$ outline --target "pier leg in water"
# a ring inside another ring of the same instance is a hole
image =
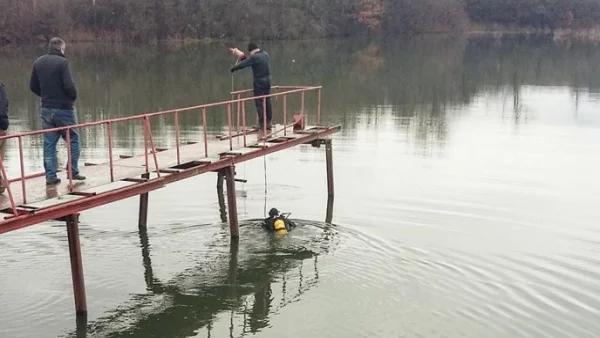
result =
[[[72,279],[75,303],[76,311],[76,315],[83,316],[87,315],[87,306],[85,288],[83,268],[81,250],[79,237],[78,218],[78,214],[65,217],[64,219],[67,225],[67,234],[69,247]]]
[[[77,316],[76,319],[76,337],[74,338],[86,338],[87,336],[87,330],[88,320],[87,316]]]
[[[147,289],[156,292],[154,280],[154,276],[150,254],[150,246],[147,232],[147,228],[141,226],[138,231],[140,240],[140,244],[142,251],[142,255],[144,271],[144,277],[146,284]]]
[[[144,193],[140,195],[139,214],[139,225],[138,223],[139,228],[144,228],[147,226],[147,222],[148,206],[149,193]],[[145,179],[149,179],[150,176],[149,173],[144,173],[146,174],[142,174],[142,178]]]
[[[326,216],[325,223],[331,224],[333,215],[334,197],[335,196],[329,196],[328,198],[326,212]]]
[[[237,295],[237,287],[238,263],[239,241],[239,237],[231,237],[230,242],[230,256],[228,276],[228,281],[230,289],[230,295],[231,299],[236,299]]]
[[[237,213],[236,197],[235,186],[235,175],[234,166],[230,166],[224,169],[226,180],[227,188],[228,206],[229,212],[230,234],[233,237],[239,237],[239,227]]]
[[[327,175],[328,197],[329,197],[333,198],[334,194],[334,184],[333,169],[332,146],[332,140],[328,138],[325,142],[326,161]]]
[[[219,206],[221,221],[223,222],[227,222],[227,219],[224,192],[224,187],[223,187],[225,175],[223,171],[219,171],[217,175],[217,194]]]

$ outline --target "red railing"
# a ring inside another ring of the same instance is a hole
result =
[[[287,125],[288,97],[295,94],[300,94],[301,98],[300,114],[305,118],[305,92],[317,92],[317,109],[316,124],[320,126],[321,112],[321,86],[274,86],[275,93],[268,95],[245,97],[245,94],[252,93],[252,89],[231,92],[232,98],[231,100],[205,104],[189,107],[162,111],[131,116],[77,124],[71,126],[18,133],[1,136],[0,140],[6,141],[16,138],[18,142],[20,170],[20,175],[16,178],[8,179],[3,159],[0,153],[0,168],[9,199],[13,215],[18,216],[18,210],[10,184],[20,182],[22,190],[23,203],[27,203],[27,180],[33,178],[44,176],[43,172],[25,176],[23,137],[36,136],[51,132],[66,132],[67,153],[68,189],[73,193],[73,178],[71,164],[71,141],[70,130],[106,126],[107,131],[110,183],[115,181],[114,171],[112,126],[116,124],[134,121],[142,121],[144,132],[144,148],[145,168],[146,174],[150,173],[151,160],[158,177],[160,178],[160,169],[157,156],[157,149],[155,145],[150,122],[151,118],[173,115],[177,163],[181,165],[179,115],[186,112],[201,111],[204,148],[204,155],[208,158],[207,109],[226,106],[227,110],[228,135],[230,150],[233,150],[233,139],[243,137],[243,146],[247,145],[247,132],[245,107],[247,102],[259,99],[263,99],[263,121],[266,121],[266,102],[267,98],[281,99],[283,103],[283,130],[285,134],[291,125]],[[237,105],[236,117],[237,133],[233,135],[232,109],[233,105]],[[279,131],[268,134],[265,123],[262,140]],[[275,106],[272,113],[274,119],[276,114]],[[152,153],[152,160],[148,157]]]

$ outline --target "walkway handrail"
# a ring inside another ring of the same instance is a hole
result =
[[[25,176],[24,160],[23,137],[34,136],[52,132],[64,132],[67,145],[68,159],[67,167],[69,183],[69,191],[73,191],[71,160],[71,146],[70,133],[72,129],[96,127],[106,125],[107,130],[110,176],[110,182],[114,182],[114,176],[112,124],[134,121],[143,121],[144,127],[144,135],[145,165],[146,173],[150,173],[150,162],[149,153],[152,154],[152,162],[158,176],[160,178],[160,171],[150,123],[150,118],[167,115],[174,116],[175,133],[177,156],[177,163],[180,164],[180,145],[179,114],[196,110],[201,110],[204,142],[205,157],[208,157],[208,144],[206,122],[206,112],[208,108],[227,106],[227,114],[230,149],[232,151],[232,142],[234,137],[240,138],[240,127],[242,127],[244,144],[246,147],[246,132],[245,101],[263,100],[263,120],[266,120],[266,98],[283,97],[283,124],[287,126],[287,97],[292,94],[301,94],[301,105],[300,114],[304,116],[305,112],[305,93],[318,91],[317,114],[317,125],[320,124],[321,106],[321,94],[322,86],[273,86],[277,92],[267,95],[242,97],[242,94],[252,92],[252,88],[233,92],[230,95],[238,95],[235,99],[181,108],[141,114],[132,116],[108,119],[100,121],[81,123],[65,127],[44,129],[0,136],[0,140],[18,139],[20,167],[20,177],[8,180],[3,159],[0,154],[0,169],[9,198],[12,210],[16,217],[18,214],[10,183],[21,182],[23,194],[23,203],[27,203],[26,180],[30,178],[43,176],[43,173]],[[232,135],[233,126],[232,117],[232,108],[233,104],[237,104],[237,135]],[[263,132],[266,136],[266,124]]]
[[[312,86],[281,86],[277,85],[275,86],[271,86],[271,90],[277,90],[281,89],[286,90],[307,89],[316,88]],[[246,89],[242,90],[234,91],[230,92],[230,95],[244,94],[243,93],[253,92],[253,89]]]
[[[103,121],[90,122],[78,124],[66,127],[44,129],[0,136],[0,140],[29,136],[38,135],[50,132],[55,132],[67,130],[75,128],[83,128],[108,124],[131,121],[141,119],[145,117],[152,117],[169,114],[188,111],[227,105],[232,103],[243,102],[259,99],[282,96],[286,96],[290,94],[312,91],[322,89],[322,86],[317,86],[313,87],[303,87],[299,89],[291,90],[267,95],[246,97],[245,98],[235,99],[213,103],[181,108],[141,114],[125,117],[102,120]],[[236,92],[232,92],[232,94],[251,92],[252,89]]]

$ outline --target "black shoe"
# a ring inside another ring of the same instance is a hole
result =
[[[263,130],[264,126],[262,124],[258,124],[254,126],[253,127],[253,128],[259,130]],[[270,123],[268,123],[266,127],[267,130],[272,130],[272,124]]]
[[[46,183],[47,186],[56,185],[61,183],[61,179],[57,178],[53,180],[47,180]]]
[[[74,180],[82,181],[86,179],[86,177],[82,175],[78,174],[77,175],[73,175],[72,178]]]

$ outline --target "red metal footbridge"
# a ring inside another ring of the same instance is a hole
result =
[[[239,237],[235,188],[235,166],[240,163],[303,144],[316,146],[325,145],[328,189],[329,198],[334,197],[331,135],[341,130],[341,125],[325,126],[321,125],[322,86],[274,86],[272,95],[252,96],[252,89],[232,92],[230,100],[107,120],[84,123],[66,127],[18,133],[2,136],[0,140],[16,139],[18,145],[20,174],[9,178],[3,161],[0,157],[0,167],[6,191],[0,198],[0,235],[47,221],[66,221],[76,310],[77,315],[87,315],[87,310],[78,225],[79,212],[135,196],[140,195],[139,224],[142,228],[146,226],[149,192],[164,187],[171,183],[206,173],[216,172],[225,179],[227,186],[227,201],[231,236],[235,239]],[[38,138],[48,132],[61,132],[66,143],[67,155],[66,182],[53,186],[46,186],[44,173],[25,174],[26,149],[23,145],[28,138]],[[71,166],[71,147],[70,130],[79,130],[97,128],[106,133],[108,162],[104,163],[86,163],[79,171],[88,178],[84,181],[74,181]],[[117,124],[140,124],[143,130],[144,154],[138,156],[114,154],[115,142],[113,130]],[[255,115],[254,100],[263,100],[263,116],[266,121],[266,98],[274,101],[273,118],[282,121],[268,130],[266,126],[259,130],[247,127],[246,105],[250,105],[250,117]],[[175,147],[163,148],[158,146],[151,126],[154,119],[171,119],[174,126]],[[179,118],[186,114],[200,116],[202,140],[182,142]],[[214,138],[207,136],[207,114],[222,114],[227,112],[227,134]],[[316,111],[310,112],[306,108],[307,99],[316,99]],[[299,102],[299,107],[291,102]]]

